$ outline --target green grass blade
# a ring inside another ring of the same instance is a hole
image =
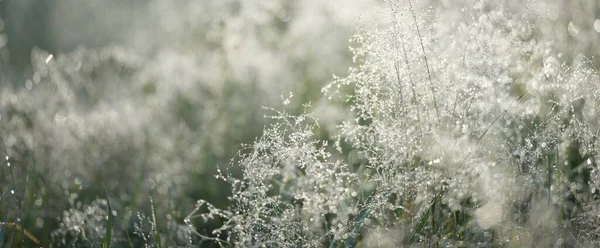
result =
[[[419,234],[426,224],[431,214],[431,209],[428,209],[424,216],[422,217],[417,226],[417,227],[413,233],[409,242],[409,243],[413,243],[418,232]]]
[[[409,241],[409,243],[413,243],[415,240],[417,234],[420,233],[427,223],[428,220],[432,213],[435,206],[439,201],[443,195],[444,195],[445,191],[443,191],[433,199],[429,208],[425,214],[420,220],[411,237]]]
[[[110,203],[109,197],[106,189],[104,185],[102,185],[105,192],[107,202],[108,210],[108,222],[107,224],[105,236],[102,245],[103,248],[110,248],[110,243],[112,231],[113,224],[114,218],[112,213],[112,209]]]
[[[158,247],[161,248],[162,248],[161,239],[160,233],[159,233],[158,229],[158,225],[156,211],[152,196],[151,198],[150,196],[151,209],[152,213],[152,218],[154,223],[155,229],[155,238],[157,242]]]
[[[133,248],[133,245],[128,232],[125,232],[127,237],[129,247],[132,248]]]

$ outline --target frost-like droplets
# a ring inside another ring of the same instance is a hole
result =
[[[587,159],[587,164],[590,165],[592,164],[592,162],[590,158]]]
[[[10,193],[14,195],[15,193],[15,191],[14,190],[10,190]]]
[[[596,19],[593,26],[594,26],[595,31],[599,33],[600,33],[600,19]]]
[[[293,99],[293,94],[294,93],[290,92],[289,97],[284,99],[283,102],[284,105],[289,105],[291,101],[292,97]]]
[[[118,211],[112,210],[111,214],[115,217],[119,214],[116,212]]]
[[[185,218],[184,221],[185,224],[189,226],[192,226],[191,220],[189,218]]]
[[[555,57],[551,56],[550,56],[544,60],[544,64],[543,71],[545,77],[549,79],[557,77],[561,69],[560,63],[559,62]]]

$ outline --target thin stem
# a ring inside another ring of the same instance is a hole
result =
[[[434,102],[434,106],[438,120],[439,121],[440,116],[437,102],[435,94],[434,84],[433,84],[431,76],[430,69],[428,65],[428,61],[425,50],[421,34],[418,25],[415,13],[412,5],[412,1],[410,0],[409,1],[409,6],[412,14],[413,20],[415,25],[421,48],[426,68],[427,69],[428,79],[430,83],[430,88],[432,93],[432,97]]]

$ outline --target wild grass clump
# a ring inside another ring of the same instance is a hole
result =
[[[600,88],[597,41],[600,26],[594,1],[544,0],[519,2],[476,0],[329,1],[313,0],[297,1],[183,0],[121,1],[117,0],[45,1],[23,0],[0,4],[1,19],[0,31],[0,246],[17,247],[380,247],[422,246],[445,247],[563,247],[600,245],[599,222],[600,157],[598,151]],[[49,30],[37,33],[22,17],[35,16]],[[10,37],[28,37],[27,32],[35,32],[40,48],[26,47],[30,42]]]
[[[528,8],[516,12],[510,5],[479,1],[467,1],[455,9],[451,4],[420,8],[422,3],[387,1],[374,28],[361,29],[355,37],[353,51],[355,64],[344,77],[336,77],[323,91],[332,104],[340,104],[352,113],[352,119],[340,123],[335,143],[316,136],[322,131],[311,113],[292,115],[282,110],[275,114],[276,123],[265,128],[263,135],[233,160],[232,167],[241,169],[242,177],[234,177],[223,171],[216,176],[232,186],[233,192],[228,209],[220,210],[201,200],[189,218],[200,222],[224,218],[225,224],[208,238],[222,245],[287,247],[294,246],[323,247],[355,247],[420,245],[449,247],[464,246],[598,246],[597,215],[598,108],[600,77],[590,60],[565,56],[556,38],[539,32],[545,17]]]

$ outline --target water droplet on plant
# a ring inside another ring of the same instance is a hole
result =
[[[53,55],[51,54],[46,58],[45,63],[47,64],[53,59]]]

